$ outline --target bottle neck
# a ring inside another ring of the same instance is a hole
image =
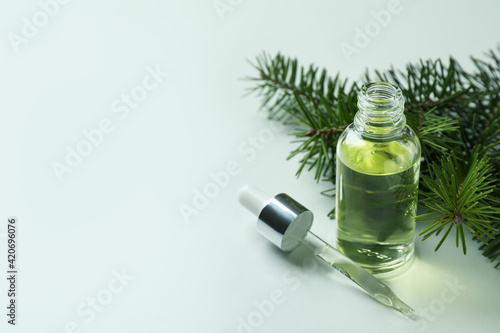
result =
[[[354,123],[358,131],[362,132],[370,136],[391,136],[402,130],[406,124],[406,119],[404,115],[404,98],[400,89],[396,86],[390,83],[384,82],[375,82],[363,86],[358,93],[358,111],[355,116]]]

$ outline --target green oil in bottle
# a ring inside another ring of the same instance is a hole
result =
[[[382,144],[368,144],[348,156],[348,160],[344,161],[340,158],[337,165],[337,170],[339,191],[337,197],[338,246],[341,251],[366,269],[375,272],[384,272],[392,270],[405,263],[411,256],[413,252],[415,223],[414,218],[416,212],[419,168],[419,161],[406,160],[411,156],[398,155],[390,148],[395,148],[396,143]]]
[[[392,271],[402,266],[412,258],[414,250],[415,217],[417,204],[420,161],[420,145],[413,131],[406,125],[402,107],[404,100],[398,87],[384,83],[376,83],[363,88],[358,97],[358,103],[360,107],[354,123],[350,125],[340,137],[337,148],[336,191],[337,232],[337,245],[340,251],[372,273],[384,273]]]

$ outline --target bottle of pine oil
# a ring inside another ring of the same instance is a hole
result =
[[[375,82],[362,87],[358,94],[358,111],[352,124],[348,126],[339,139],[337,146],[336,191],[336,215],[338,227],[337,242],[339,250],[372,273],[387,273],[401,267],[412,258],[414,249],[415,214],[416,212],[421,153],[420,144],[414,132],[407,126],[404,111],[404,98],[400,89],[391,83]]]

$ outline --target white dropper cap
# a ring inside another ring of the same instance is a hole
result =
[[[241,205],[242,205],[251,212],[257,217],[258,217],[263,209],[272,198],[260,190],[254,187],[249,185],[245,185],[239,190],[238,195],[238,199]]]

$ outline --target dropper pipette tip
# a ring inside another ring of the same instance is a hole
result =
[[[419,317],[415,311],[409,306],[401,300],[397,298],[393,300],[393,302],[392,307],[396,310],[403,314],[407,317],[413,320],[417,320],[420,318]]]

